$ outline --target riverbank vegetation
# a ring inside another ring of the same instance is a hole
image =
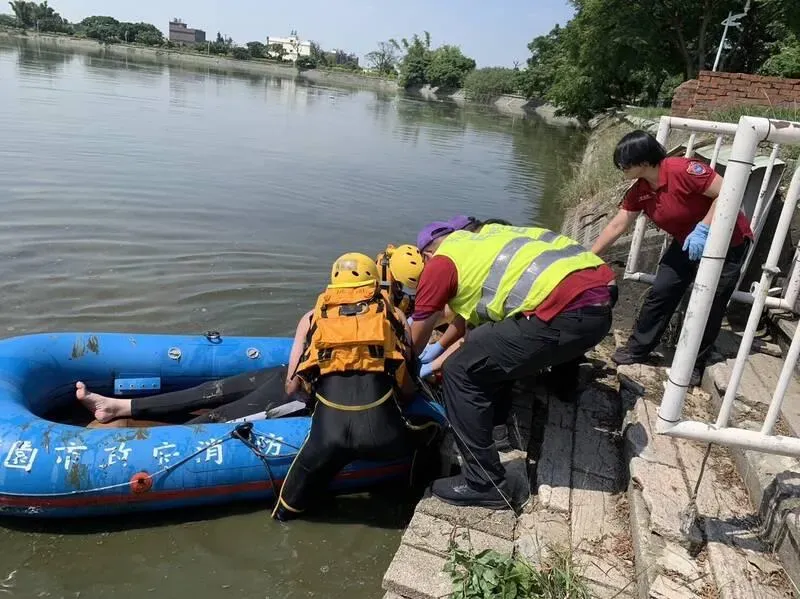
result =
[[[366,54],[367,69],[361,67],[356,56],[339,50],[326,52],[313,42],[310,56],[300,56],[294,66],[301,70],[318,68],[396,80],[401,87],[408,88],[430,85],[446,92],[462,88],[468,101],[490,102],[502,94],[515,94],[555,104],[559,114],[585,120],[610,108],[633,104],[648,107],[668,107],[677,86],[713,65],[723,27],[720,22],[730,13],[743,13],[743,0],[570,0],[575,12],[573,19],[528,43],[529,55],[523,69],[516,62],[513,68],[495,67],[476,69],[476,62],[455,45],[432,46],[430,33],[379,42],[376,49]],[[284,48],[252,41],[240,46],[229,37],[217,32],[216,40],[176,47],[153,24],[120,22],[109,16],[90,16],[75,24],[65,21],[46,0],[40,3],[15,0],[9,3],[13,15],[0,15],[0,26],[86,37],[105,43],[132,43],[228,57],[240,60],[273,61],[284,65]],[[800,3],[796,0],[752,0],[748,13],[740,18],[741,28],[730,27],[719,67],[727,71],[800,78]]]
[[[524,95],[538,97],[557,105],[562,113],[586,119],[608,108],[629,103],[647,105],[668,104],[676,87],[683,81],[695,77],[699,70],[712,68],[723,27],[721,23],[730,12],[741,13],[745,3],[740,0],[636,0],[570,0],[576,10],[575,16],[563,27],[557,25],[548,35],[536,37],[529,45],[531,55],[520,80]],[[741,29],[730,28],[720,67],[727,71],[800,78],[800,3],[795,0],[753,0],[750,10],[741,20]]]
[[[40,3],[16,0],[8,3],[14,14],[0,14],[0,27],[16,29],[22,32],[31,31],[69,35],[79,38],[93,39],[104,44],[134,44],[230,58],[240,60],[252,60],[269,61],[284,64],[285,48],[279,44],[267,45],[258,41],[252,41],[242,45],[236,44],[231,37],[218,32],[215,39],[193,44],[176,44],[165,38],[160,29],[153,24],[141,22],[136,23],[120,21],[112,17],[96,15],[87,17],[77,23],[71,23],[59,15],[47,0]],[[358,72],[362,70],[355,55],[341,50],[323,51],[317,43],[311,43],[311,56],[300,56],[294,65],[299,69],[323,68],[340,71]]]
[[[452,543],[445,569],[453,580],[453,599],[492,599],[499,598],[514,599],[518,598],[541,599],[589,599],[591,595],[569,552],[556,549],[549,549],[547,557],[539,567],[535,567],[520,557],[502,554],[493,550],[486,550],[476,554],[470,550],[462,550]]]

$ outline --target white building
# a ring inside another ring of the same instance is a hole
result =
[[[272,57],[277,58],[278,53],[273,50],[272,46],[277,44],[283,48],[283,60],[295,62],[299,56],[311,56],[311,41],[303,41],[298,38],[296,32],[292,32],[289,37],[276,37],[268,36],[266,42],[268,54]]]

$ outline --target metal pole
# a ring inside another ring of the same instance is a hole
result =
[[[712,224],[695,280],[689,304],[671,368],[669,378],[659,411],[659,431],[666,430],[680,421],[686,391],[689,386],[693,369],[730,241],[750,174],[752,162],[758,143],[767,136],[770,130],[770,122],[763,118],[742,117],[739,122],[738,131],[734,139],[731,155],[720,195],[717,200]]]
[[[770,404],[769,409],[764,421],[761,432],[765,435],[771,435],[775,424],[779,416],[785,395],[794,373],[794,369],[800,356],[800,326],[795,331],[790,347],[785,359],[779,379]]]
[[[792,266],[788,283],[783,300],[786,305],[785,308],[794,312],[796,312],[795,306],[798,298],[800,295],[800,242],[799,242],[795,252]]]
[[[728,17],[725,21],[724,31],[719,45],[712,71],[717,71],[718,65],[719,64],[724,43],[726,39],[727,34],[730,20],[732,16],[732,11],[729,11]]]
[[[678,437],[707,443],[711,442],[736,447],[781,455],[794,456],[800,456],[800,438],[777,436],[766,436],[759,432],[746,429],[731,428],[719,429],[710,424],[692,421],[684,421],[675,424],[662,433],[668,436]]]
[[[790,186],[770,248],[766,262],[763,267],[761,279],[755,291],[753,305],[744,331],[735,362],[716,423],[718,427],[726,427],[728,423],[738,388],[741,381],[748,356],[760,321],[768,291],[774,277],[779,271],[777,267],[784,241],[788,233],[797,199],[800,194],[800,168],[795,173]]]

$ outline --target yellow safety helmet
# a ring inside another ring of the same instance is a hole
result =
[[[416,289],[423,269],[424,263],[422,255],[417,247],[409,244],[405,244],[392,249],[389,255],[389,266],[393,279],[405,287],[412,289]]]
[[[374,261],[370,257],[360,253],[353,252],[341,255],[334,263],[331,272],[331,280],[330,287],[336,288],[355,287],[377,283],[379,276],[378,270]]]

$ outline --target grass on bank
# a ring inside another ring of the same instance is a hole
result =
[[[671,111],[671,107],[640,106],[630,106],[625,108],[625,112],[631,116],[658,121],[661,116],[669,115]]]
[[[540,568],[536,568],[520,557],[514,557],[491,550],[487,550],[477,553],[459,548],[451,541],[449,557],[444,570],[450,574],[453,582],[453,599],[590,599],[591,595],[585,582],[580,575],[569,551],[549,549],[549,557],[544,560]]]
[[[609,202],[614,197],[621,199],[621,194],[628,184],[623,180],[620,171],[613,165],[613,152],[620,139],[626,134],[634,130],[634,126],[612,117],[606,122],[601,124],[595,132],[591,135],[582,161],[573,165],[573,176],[565,182],[561,189],[560,198],[561,204],[566,208],[573,206],[584,200],[595,197],[602,192]]]

